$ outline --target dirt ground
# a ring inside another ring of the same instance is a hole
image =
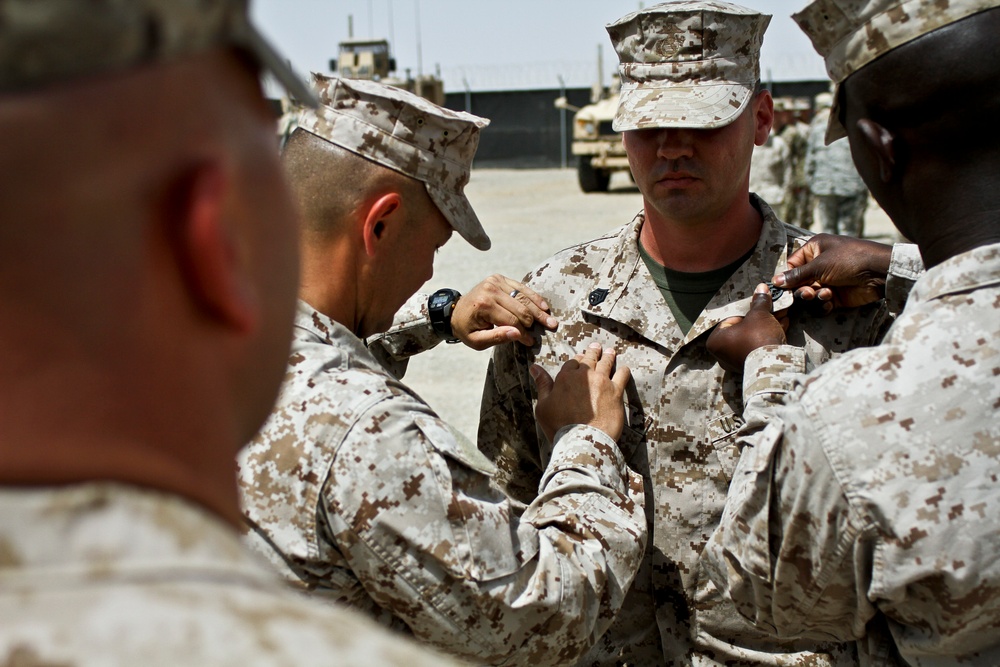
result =
[[[557,251],[627,223],[641,208],[641,196],[625,174],[615,174],[608,193],[583,194],[577,186],[575,170],[567,169],[476,169],[466,191],[493,243],[487,252],[476,251],[456,234],[437,256],[434,277],[424,286],[423,291],[430,292],[442,287],[452,287],[464,293],[491,273],[501,273],[518,279]],[[460,345],[443,345],[412,359],[405,381],[451,425],[475,440],[482,389],[490,352],[477,352]],[[883,212],[873,202],[866,215],[865,237],[892,243],[897,238],[895,230]]]

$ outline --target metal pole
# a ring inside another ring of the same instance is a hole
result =
[[[390,44],[391,44],[395,47],[394,31],[393,10],[393,0],[387,0],[388,10],[388,23]]]
[[[421,37],[420,14],[420,5],[419,0],[415,0],[416,29],[417,47],[418,76],[422,76],[422,48]]]
[[[597,44],[597,54],[598,66],[597,71],[598,81],[597,81],[599,96],[600,100],[604,98],[603,91],[604,88],[603,83],[604,70],[603,65],[603,55],[602,44]]]
[[[472,113],[471,94],[471,89],[468,80],[463,75],[463,83],[465,90],[465,111],[468,113]]]
[[[561,169],[567,169],[567,149],[566,142],[567,138],[566,121],[566,110],[564,107],[560,109],[560,143]],[[557,76],[560,86],[560,97],[565,99],[566,93],[565,81],[561,74]]]

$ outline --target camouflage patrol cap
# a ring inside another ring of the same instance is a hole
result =
[[[306,104],[315,104],[315,96],[249,22],[247,0],[44,0],[0,0],[0,91],[27,90],[88,75],[107,73],[149,63],[168,60],[226,45],[244,49],[277,78],[290,94]]]
[[[882,55],[925,34],[977,13],[1000,6],[1000,0],[817,0],[792,17],[812,41],[815,49],[824,59],[829,76],[838,86],[851,74]],[[826,135],[826,144],[847,135],[839,119],[839,95],[835,94]]]
[[[452,228],[477,249],[488,250],[491,243],[463,190],[469,179],[472,161],[479,143],[479,133],[490,121],[470,114],[445,109],[407,91],[378,82],[328,77],[314,73],[313,80],[321,104],[316,110],[304,110],[299,117],[299,127],[325,140],[386,167],[423,182],[428,194]]]
[[[731,3],[694,0],[680,0],[659,4],[630,14],[606,26],[620,61],[621,93],[613,127],[617,131],[664,127],[715,128],[728,125],[743,111],[752,96],[759,77],[759,51],[770,16]]]

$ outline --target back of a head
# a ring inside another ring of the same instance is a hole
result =
[[[996,175],[1000,170],[1000,136],[996,120],[1000,114],[1000,59],[993,56],[1000,27],[1000,0],[956,0],[943,4],[927,0],[816,0],[794,17],[822,56],[837,89],[826,135],[827,142],[849,135],[856,165],[873,195],[905,235],[919,243],[928,267],[997,235],[992,212],[1000,206]],[[947,228],[940,225],[943,218],[951,220]]]
[[[231,457],[266,417],[280,383],[289,341],[297,275],[295,221],[274,148],[273,117],[260,89],[258,74],[265,67],[308,100],[312,95],[250,25],[246,0],[100,0],[84,3],[67,0],[7,0],[0,3],[0,131],[6,138],[0,157],[0,339],[0,382],[9,407],[0,418],[1,440],[22,443],[15,448],[0,446],[2,478],[40,485],[48,480],[121,479],[168,489],[170,475],[150,473],[153,449],[175,448],[172,459],[201,458],[204,473],[231,479]],[[83,441],[93,449],[127,441],[148,449],[140,457],[75,455]],[[191,483],[187,493],[228,517],[218,498],[229,491],[235,506],[235,484],[199,493]],[[24,448],[22,441],[49,441],[46,448]]]
[[[983,84],[988,88],[977,101],[996,99],[998,62],[984,47],[995,34],[995,8],[1000,6],[999,0],[957,0],[941,5],[930,0],[903,2],[899,0],[815,0],[794,17],[825,61],[828,73],[836,86],[827,138],[828,142],[844,136],[841,89],[847,81],[864,82],[857,93],[869,96],[874,114],[885,114],[896,109],[919,106],[929,110],[923,114],[931,116],[930,108],[964,110],[971,106],[962,99],[977,95],[976,87]],[[925,120],[911,116],[901,121],[904,127]],[[950,96],[953,104],[943,104]],[[870,100],[855,100],[867,104]]]
[[[346,223],[352,214],[376,193],[389,189],[406,193],[407,197],[421,195],[424,187],[420,182],[354,153],[301,128],[297,128],[288,139],[281,152],[284,171],[297,204],[306,244],[313,239],[323,242],[340,233],[349,231],[350,227]]]
[[[68,284],[82,289],[84,278],[102,278],[82,264],[97,253],[107,254],[102,264],[138,271],[124,243],[137,242],[139,212],[135,209],[171,195],[155,184],[154,172],[175,159],[197,160],[196,156],[179,157],[182,150],[200,141],[207,150],[217,149],[225,130],[232,135],[246,128],[227,128],[225,109],[204,109],[213,103],[204,96],[215,83],[206,80],[220,73],[190,62],[224,50],[244,54],[244,61],[268,68],[296,94],[312,100],[310,93],[248,23],[246,0],[104,0],[82,3],[65,0],[6,0],[0,4],[0,130],[7,139],[0,160],[2,236],[0,269],[30,285],[40,284],[29,275],[33,269],[43,278],[55,279],[53,271],[76,275]],[[65,306],[73,300],[74,290],[64,290],[58,304]],[[243,92],[243,99],[262,104],[260,93]],[[17,297],[23,290],[7,289],[0,296]],[[54,305],[38,300],[39,310]],[[18,262],[31,255],[35,263]],[[232,66],[216,63],[216,71]],[[45,266],[45,257],[52,257],[52,266]]]
[[[1000,28],[1000,5],[945,25],[896,48],[861,68],[844,81],[845,98],[860,108],[860,113],[901,134],[921,158],[937,161],[950,168],[984,170],[996,175],[1000,160],[1000,60],[992,55]]]

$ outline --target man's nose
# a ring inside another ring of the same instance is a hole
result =
[[[660,128],[657,132],[656,138],[657,146],[657,156],[663,159],[673,160],[693,156],[693,146],[691,130],[686,128]]]

